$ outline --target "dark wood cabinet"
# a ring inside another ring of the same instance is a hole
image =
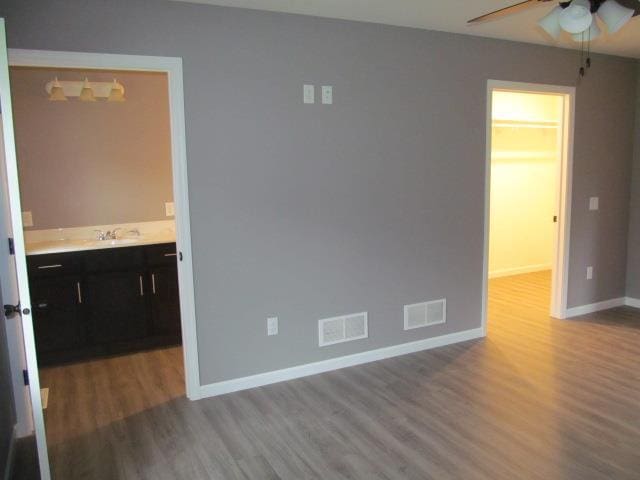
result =
[[[150,270],[152,288],[151,303],[151,310],[152,328],[155,334],[174,338],[179,342],[181,335],[179,293],[179,288],[177,272],[177,268],[174,264],[170,266],[161,266],[155,267]]]
[[[32,282],[32,303],[34,332],[37,344],[40,346],[39,351],[47,353],[58,350],[71,349],[81,346],[86,338],[86,333],[81,316],[81,278],[74,276],[64,276],[58,277],[46,276]]]
[[[86,277],[86,297],[85,316],[87,325],[88,341],[93,344],[106,344],[143,338],[148,335],[147,320],[148,311],[144,294],[144,272],[110,272],[91,274]]]
[[[74,252],[70,253],[28,256],[28,263],[36,344],[40,363],[45,365],[180,343],[180,309],[175,244],[166,244]]]

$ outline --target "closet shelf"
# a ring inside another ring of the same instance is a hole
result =
[[[492,127],[515,128],[541,128],[554,129],[559,127],[559,122],[555,121],[535,120],[524,120],[502,119],[496,119],[498,118],[492,120]]]

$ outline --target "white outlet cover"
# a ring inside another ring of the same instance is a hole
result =
[[[267,333],[269,336],[278,334],[278,318],[276,317],[270,317],[268,318],[267,319]]]
[[[32,213],[31,211],[25,211],[23,212],[22,213],[22,219],[23,227],[34,227]]]
[[[589,210],[594,211],[600,210],[599,209],[599,197],[590,197],[589,202]]]
[[[174,202],[165,202],[165,212],[166,216],[173,216],[175,215],[175,211]]]
[[[309,84],[305,84],[303,87],[303,102],[306,104],[314,104],[315,102],[315,89],[314,85]]]
[[[593,279],[593,268],[592,266],[588,266],[587,269],[587,273],[586,278],[589,280]]]
[[[332,104],[333,102],[332,90],[332,86],[322,86],[321,88],[322,100],[322,104]]]

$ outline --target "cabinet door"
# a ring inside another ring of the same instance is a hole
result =
[[[152,334],[156,336],[165,336],[174,338],[176,342],[180,342],[180,329],[181,331],[179,292],[177,270],[177,265],[169,265],[153,267],[150,271],[151,282],[152,286],[151,303],[151,316]]]
[[[75,276],[34,278],[30,283],[32,295],[33,323],[37,350],[42,353],[68,349],[83,345],[85,337],[85,330],[79,314],[79,307],[82,302],[82,287],[80,278]]]
[[[88,331],[90,342],[97,344],[103,344],[138,339],[147,335],[147,303],[148,287],[143,271],[129,271],[127,272],[107,272],[88,275],[86,279],[86,304]]]

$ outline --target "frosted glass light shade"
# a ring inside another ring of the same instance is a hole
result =
[[[573,0],[570,5],[563,10],[559,16],[559,22],[562,29],[572,34],[579,33],[589,28],[592,22],[592,15],[590,9],[590,4],[589,0]]]
[[[538,21],[539,26],[548,34],[555,39],[557,39],[561,32],[561,27],[559,22],[559,18],[560,14],[563,10],[559,5],[554,8],[548,14]]]
[[[93,90],[90,85],[87,78],[85,78],[79,97],[80,102],[81,101],[90,102],[94,102],[96,101]]]
[[[115,79],[114,79],[107,101],[112,102],[125,102],[124,92],[124,88],[118,84]]]
[[[634,14],[634,10],[623,6],[614,0],[606,0],[598,9],[597,14],[606,25],[610,33],[616,33],[621,27],[625,25]]]
[[[53,82],[50,93],[49,98],[50,101],[67,101],[67,97],[65,95],[63,88],[60,84],[57,78]]]
[[[594,13],[593,17],[592,22],[589,28],[583,32],[574,34],[572,36],[573,40],[577,42],[590,40],[594,40],[596,38],[601,35],[601,30],[597,23]]]

